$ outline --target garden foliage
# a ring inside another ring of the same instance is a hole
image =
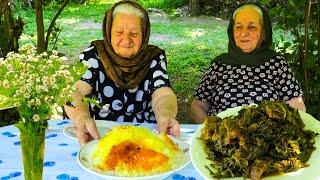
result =
[[[275,18],[275,28],[282,31],[283,33],[280,38],[280,41],[276,44],[275,49],[281,52],[289,63],[302,87],[304,93],[303,97],[307,107],[307,112],[311,114],[318,119],[320,119],[320,59],[319,55],[320,47],[320,1],[302,0],[292,0],[288,1],[281,1],[275,6],[269,10],[270,16]],[[266,4],[273,2],[270,0],[264,0]]]

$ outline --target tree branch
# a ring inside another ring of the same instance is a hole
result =
[[[45,49],[47,50],[49,42],[50,37],[52,30],[55,25],[55,22],[63,10],[66,6],[68,4],[69,0],[64,0],[64,2],[59,9],[51,21],[51,22],[47,31],[45,45]]]
[[[62,31],[59,31],[54,43],[52,49],[53,51],[55,49],[59,36],[61,32]]]

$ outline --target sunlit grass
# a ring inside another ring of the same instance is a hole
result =
[[[189,32],[189,36],[192,38],[194,38],[199,37],[204,35],[205,33],[203,29],[194,29],[196,30],[191,30],[193,31]]]

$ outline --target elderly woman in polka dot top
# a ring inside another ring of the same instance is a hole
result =
[[[247,3],[241,5],[234,11],[229,24],[228,29],[229,44],[228,45],[228,53],[223,54],[215,58],[209,69],[204,76],[195,93],[195,98],[191,105],[191,114],[194,121],[199,123],[203,122],[207,116],[214,115],[229,108],[252,103],[258,103],[264,100],[284,100],[291,106],[298,109],[306,110],[302,97],[302,92],[290,68],[282,56],[278,55],[269,48],[272,43],[272,29],[269,15],[263,8],[256,4],[251,3]]]
[[[98,139],[99,137],[95,123],[93,119],[101,119],[120,122],[146,123],[157,123],[157,128],[158,132],[165,132],[179,137],[179,124],[175,119],[177,112],[177,100],[175,95],[171,88],[166,69],[167,67],[165,52],[157,47],[148,44],[150,32],[150,24],[147,12],[137,3],[130,1],[120,1],[105,13],[103,28],[103,33],[104,39],[95,41],[79,56],[80,60],[87,62],[89,68],[80,80],[76,84],[77,90],[73,95],[73,107],[69,106],[65,106],[66,113],[75,122],[77,129],[76,134],[81,145],[83,145],[92,139]],[[93,104],[86,105],[82,100],[87,95],[96,98],[102,107],[102,110]]]

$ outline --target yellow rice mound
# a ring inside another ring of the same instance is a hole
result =
[[[172,169],[183,160],[183,154],[176,144],[164,133],[158,135],[146,128],[127,125],[125,126],[118,126],[114,128],[103,137],[92,152],[93,166],[103,172],[107,172],[119,176],[143,176],[162,173]]]

